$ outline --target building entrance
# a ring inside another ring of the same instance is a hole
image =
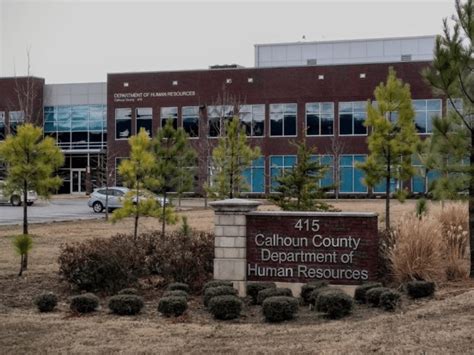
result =
[[[73,193],[84,193],[86,190],[86,169],[71,169],[70,192]]]

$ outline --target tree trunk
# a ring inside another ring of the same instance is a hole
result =
[[[470,244],[470,277],[474,279],[474,175],[473,171],[474,167],[474,132],[471,130],[471,140],[470,163],[470,174],[469,197],[469,230],[470,240],[469,238]]]
[[[139,205],[140,201],[139,198],[140,198],[139,193],[139,186],[137,182],[136,195],[135,213],[134,222],[134,241],[136,241],[137,240],[138,232],[139,211]]]
[[[20,270],[18,275],[19,277],[23,275],[22,274],[24,269],[23,265],[24,263],[24,257],[22,254],[20,257]]]
[[[162,213],[162,237],[164,238],[165,233],[166,217],[165,212],[166,214],[166,191],[164,191],[163,196]]]
[[[23,192],[23,233],[24,235],[28,235],[28,213],[27,215],[28,209],[27,199],[28,191],[28,185],[26,181],[24,181]],[[27,270],[28,264],[28,255],[26,252],[22,260],[22,268],[23,270]]]
[[[389,151],[387,162],[386,181],[386,187],[385,208],[385,228],[387,232],[390,230],[390,184],[391,170],[390,166],[391,162],[390,153]]]

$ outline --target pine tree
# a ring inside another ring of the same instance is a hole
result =
[[[474,73],[472,69],[474,66],[473,47],[474,37],[474,5],[473,0],[463,2],[456,0],[455,6],[456,14],[452,17],[453,25],[446,19],[443,20],[443,35],[437,36],[434,51],[434,59],[431,67],[425,70],[424,76],[434,89],[435,93],[439,93],[447,97],[455,112],[457,121],[462,128],[456,133],[467,137],[467,145],[464,156],[469,157],[468,171],[469,181],[469,223],[471,264],[469,277],[474,278],[474,118],[473,114],[474,102]],[[456,108],[455,99],[462,99],[463,109]]]
[[[245,188],[246,183],[243,174],[244,170],[250,166],[253,160],[257,159],[261,153],[259,147],[253,147],[249,146],[245,130],[241,125],[238,117],[234,116],[232,120],[226,122],[224,134],[220,138],[217,146],[212,153],[212,161],[213,167],[216,171],[210,189],[213,194],[220,198],[233,198],[239,195],[241,191]]]
[[[316,159],[314,159],[315,150],[308,147],[304,140],[290,143],[297,148],[297,162],[292,168],[281,172],[280,176],[276,178],[277,186],[275,189],[276,194],[270,197],[276,204],[284,210],[309,211],[323,211],[334,210],[330,205],[320,200],[325,197],[325,192],[331,187],[321,188],[320,183],[329,170],[329,167],[323,165]]]
[[[22,276],[23,272],[26,268],[25,269],[26,260],[25,260],[28,254],[31,250],[33,245],[33,241],[30,235],[22,234],[24,235],[17,235],[13,241],[13,245],[15,250],[18,255],[20,255],[20,270],[18,276]]]
[[[153,151],[156,160],[153,175],[158,180],[154,190],[163,195],[164,201],[167,201],[169,192],[174,191],[188,191],[192,188],[193,176],[187,168],[194,166],[196,159],[196,153],[190,146],[188,141],[186,132],[182,128],[174,129],[171,120],[168,120],[165,126],[159,131],[154,140],[153,145]],[[164,203],[162,207],[161,215],[162,227],[163,236],[165,232],[165,227],[167,223],[173,224],[177,222],[177,218],[172,207]]]
[[[386,84],[382,83],[375,89],[374,94],[376,101],[376,105],[369,102],[367,109],[367,117],[365,124],[370,130],[368,141],[369,155],[366,162],[358,165],[366,174],[365,182],[368,186],[373,187],[382,182],[385,184],[385,216],[386,230],[390,230],[390,210],[391,182],[394,180],[402,182],[415,175],[415,170],[412,164],[412,156],[415,152],[419,139],[416,132],[414,121],[414,112],[412,106],[410,89],[408,84],[404,84],[401,80],[396,78],[396,72],[390,67]],[[395,194],[399,200],[403,200],[406,194],[404,190],[398,188]]]

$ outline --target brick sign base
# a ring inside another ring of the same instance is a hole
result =
[[[246,215],[246,236],[247,280],[303,283],[319,280],[325,280],[333,284],[352,285],[374,280],[376,276],[378,253],[377,213],[373,213],[305,212],[279,212],[253,212]]]

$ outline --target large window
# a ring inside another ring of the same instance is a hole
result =
[[[247,136],[258,137],[264,136],[265,109],[265,105],[260,104],[258,105],[244,105],[240,106],[239,116],[242,124],[246,131]]]
[[[322,179],[318,182],[320,187],[326,188],[332,187],[334,183],[334,160],[332,155],[314,155],[310,157],[312,158],[311,159],[318,161],[319,164],[324,166],[328,169],[326,173]]]
[[[296,162],[298,158],[294,155],[288,155],[286,156],[270,156],[270,164],[271,186],[271,191],[275,191],[275,189],[278,185],[276,178],[284,174],[286,170],[292,169]]]
[[[339,164],[340,170],[340,193],[367,193],[367,186],[365,186],[363,182],[364,174],[362,170],[355,167],[358,162],[365,162],[367,156],[363,155],[341,155]]]
[[[131,135],[131,130],[132,126],[131,122],[132,112],[131,108],[121,108],[115,110],[116,133],[116,140],[123,139],[128,139]]]
[[[253,161],[250,167],[244,170],[243,175],[247,185],[247,191],[253,193],[265,193],[265,173],[264,175],[265,167],[265,161],[264,157],[260,157]]]
[[[270,104],[270,136],[297,136],[297,104]]]
[[[0,112],[0,140],[3,140],[5,137],[5,112]]]
[[[306,132],[307,136],[333,135],[334,113],[334,104],[331,102],[324,103],[306,103]]]
[[[160,110],[160,117],[161,127],[165,126],[168,120],[172,120],[172,124],[174,129],[177,129],[178,111],[177,107],[162,107]]]
[[[339,131],[340,135],[367,135],[367,128],[363,125],[366,118],[366,107],[367,103],[364,101],[359,101],[355,102],[339,102]]]
[[[144,128],[150,137],[152,136],[152,108],[136,108],[136,132],[139,133],[141,128]]]
[[[24,111],[10,111],[9,114],[9,121],[10,133],[14,135],[17,131],[17,127],[25,122],[25,118]]]
[[[429,100],[412,100],[413,107],[415,112],[415,123],[417,132],[423,134],[432,133],[432,122],[435,117],[441,117],[441,99],[431,99]]]
[[[192,138],[199,137],[199,106],[186,106],[182,108],[182,120],[183,128],[188,135]]]
[[[232,119],[234,114],[234,107],[231,105],[221,105],[217,106],[208,106],[207,111],[209,131],[209,137],[217,137],[223,134],[226,122]]]

